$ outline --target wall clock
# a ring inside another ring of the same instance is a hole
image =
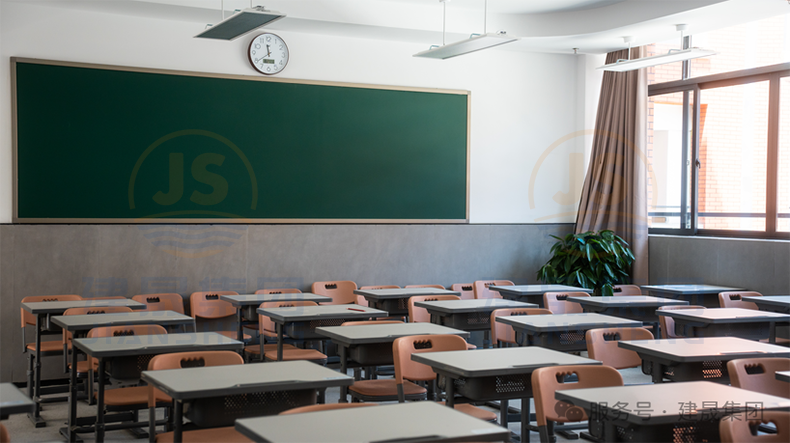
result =
[[[252,66],[259,72],[266,75],[273,75],[282,71],[287,65],[289,58],[289,50],[284,40],[275,34],[269,33],[264,33],[255,37],[251,42],[248,49],[248,58]]]

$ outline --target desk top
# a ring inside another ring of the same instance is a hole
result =
[[[171,311],[146,311],[144,312],[135,312],[103,314],[81,315],[58,316],[52,317],[52,322],[57,325],[70,332],[77,331],[87,330],[98,327],[131,325],[136,324],[157,324],[163,326],[172,326],[179,325],[194,324],[194,318]]]
[[[758,306],[763,305],[775,306],[780,307],[790,307],[790,295],[779,295],[777,296],[748,296],[742,297],[742,300],[756,303]]]
[[[228,350],[237,351],[243,349],[243,343],[214,332],[206,333],[185,333],[158,335],[125,336],[109,337],[85,338],[75,339],[72,344],[93,358],[107,358],[127,356],[182,352],[197,350]]]
[[[129,299],[93,300],[87,299],[85,300],[63,301],[39,302],[32,302],[22,303],[21,307],[25,310],[35,315],[42,314],[61,314],[67,310],[72,308],[95,307],[128,307],[131,309],[145,309],[145,304]]]
[[[336,343],[347,346],[354,345],[391,342],[400,337],[418,335],[428,335],[447,334],[456,335],[466,338],[470,335],[468,332],[430,323],[401,323],[399,324],[365,325],[321,327],[316,328],[316,332],[330,338]]]
[[[385,317],[389,314],[385,311],[375,309],[354,304],[346,304],[344,305],[302,306],[277,308],[257,309],[257,313],[270,317],[273,321],[281,323],[288,322],[307,321],[321,319],[334,319],[365,320],[371,318]]]
[[[236,420],[235,429],[254,441],[279,442],[360,442],[385,443],[427,441],[508,441],[510,432],[505,428],[475,418],[448,407],[429,401],[396,404],[380,405],[366,407],[253,418]]]
[[[651,424],[678,423],[708,420],[754,408],[763,409],[790,409],[790,399],[768,395],[708,381],[689,382],[563,390],[555,391],[555,399],[568,402],[589,411],[595,406],[600,409],[600,414],[606,414],[611,418],[619,415],[619,419],[639,425]],[[623,404],[627,411],[613,408]],[[750,417],[759,416],[759,412],[755,412]]]
[[[430,312],[434,312],[446,314],[457,314],[475,312],[490,312],[497,309],[516,308],[538,308],[539,306],[535,304],[503,299],[494,298],[490,299],[477,299],[455,300],[427,301],[413,303],[415,306],[425,308]]]
[[[177,369],[142,372],[142,380],[158,388],[175,399],[184,400],[258,392],[283,391],[301,389],[321,389],[331,387],[349,386],[353,384],[353,378],[322,366],[306,361],[291,361],[289,362],[270,362],[266,363]]]
[[[505,286],[490,286],[489,289],[494,291],[510,293],[518,295],[541,295],[547,292],[581,292],[592,293],[593,290],[584,288],[552,284],[546,285],[527,285]]]
[[[521,347],[486,349],[476,350],[418,353],[412,354],[412,360],[428,365],[443,372],[456,376],[468,378],[530,373],[539,367],[563,365],[601,365],[599,361],[540,347]]]
[[[31,399],[11,383],[0,383],[0,416],[4,419],[13,414],[33,412],[35,404]]]
[[[374,300],[395,299],[405,298],[413,296],[430,295],[452,295],[461,296],[460,292],[435,288],[395,288],[391,289],[381,289],[359,290],[355,290],[354,293]]]
[[[688,305],[687,301],[683,300],[645,296],[635,296],[609,296],[579,297],[568,297],[567,300],[585,305],[599,306],[604,307],[658,307],[668,305]]]
[[[737,308],[709,308],[707,309],[689,309],[679,310],[657,311],[658,315],[668,316],[673,318],[677,322],[688,321],[711,324],[736,323],[763,322],[777,321],[782,322],[790,321],[790,314],[783,314],[765,311]]]
[[[738,358],[776,357],[790,357],[790,348],[734,337],[706,337],[704,338],[687,338],[644,340],[623,340],[618,342],[619,347],[637,352],[641,355],[645,355],[682,363],[718,360],[732,360]]]
[[[744,288],[736,288],[702,284],[677,284],[675,285],[642,285],[640,288],[660,292],[691,295],[698,294],[718,294],[719,292],[742,291],[748,290]]]
[[[644,324],[639,321],[629,320],[611,316],[594,313],[578,313],[574,314],[536,315],[508,316],[503,316],[497,317],[496,321],[510,325],[517,330],[525,330],[533,332],[548,332],[565,331],[571,329],[585,329],[619,327],[640,327]]]
[[[311,293],[278,293],[276,294],[251,294],[229,295],[220,295],[221,299],[230,303],[236,307],[254,305],[259,305],[265,302],[301,301],[313,301],[319,303],[332,301],[331,297],[319,295]]]
[[[775,373],[776,379],[786,382],[790,382],[790,371],[778,371]]]

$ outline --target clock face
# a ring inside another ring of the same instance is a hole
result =
[[[265,33],[257,36],[252,40],[248,49],[248,57],[250,62],[255,69],[262,74],[271,75],[281,72],[287,65],[289,58],[289,51],[287,46],[283,39],[274,34],[269,33]]]

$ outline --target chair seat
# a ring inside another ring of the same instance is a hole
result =
[[[238,336],[238,331],[212,331],[235,340]],[[248,341],[246,340],[251,340],[251,336],[247,334],[243,334],[243,340]]]
[[[398,393],[397,388],[397,382],[393,379],[379,379],[375,380],[367,380],[355,381],[353,385],[349,387],[350,391],[355,392],[363,396],[372,397],[390,397],[394,396],[397,398]],[[405,396],[420,395],[427,393],[427,389],[420,386],[414,383],[404,380],[403,388]]]
[[[259,327],[258,323],[254,323],[252,324],[244,324],[242,328],[254,330],[258,331]]]
[[[221,427],[215,428],[187,431],[182,433],[182,441],[185,443],[241,443],[253,442],[241,434],[232,427]],[[172,443],[174,440],[174,432],[168,432],[156,435],[156,443]]]
[[[486,410],[467,403],[463,403],[459,404],[455,404],[454,409],[458,411],[473,417],[486,421],[493,422],[497,420],[497,414],[491,411]],[[445,405],[445,402],[439,402],[440,405]]]
[[[260,355],[260,345],[250,345],[245,347],[244,351],[251,354]],[[277,344],[264,344],[264,352],[269,352],[271,351],[276,353],[277,349]],[[285,343],[287,344],[283,344],[283,351],[285,352],[290,349],[298,349],[294,345]]]
[[[469,343],[467,343],[467,350],[472,350],[477,349],[477,346],[473,344]]]
[[[327,360],[327,356],[319,351],[314,349],[302,349],[294,347],[293,349],[286,349],[284,346],[283,351],[283,361],[292,361],[303,360],[314,361]],[[264,358],[268,360],[275,361],[277,360],[277,350],[276,345],[272,345],[276,347],[270,350],[265,348],[264,351]]]
[[[77,374],[83,374],[89,372],[89,361],[77,361]],[[98,361],[92,359],[92,371],[96,371],[98,368]],[[70,371],[71,365],[69,362],[68,367]]]
[[[105,390],[104,395],[104,401],[107,406],[123,406],[144,405],[148,404],[148,386],[139,386],[137,387],[129,387]],[[172,398],[158,390],[154,390],[157,403],[163,402],[172,403]],[[93,395],[98,398],[98,392]]]
[[[58,352],[62,354],[63,348],[63,341],[41,341],[41,352],[45,353]],[[35,352],[36,350],[36,346],[35,342],[26,344],[26,349]],[[68,342],[67,347],[69,349],[71,349],[71,342]]]

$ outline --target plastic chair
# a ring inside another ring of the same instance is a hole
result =
[[[550,310],[554,314],[562,314],[583,313],[583,308],[581,304],[570,301],[566,301],[568,297],[590,297],[589,294],[582,292],[565,292],[561,293],[557,292],[548,292],[544,294],[544,307]]]
[[[128,298],[124,296],[101,296],[99,297],[86,297],[83,299],[88,300],[122,300]]]
[[[142,294],[133,296],[132,300],[145,304],[145,311],[173,311],[181,314],[185,314],[183,299],[182,295],[175,293],[158,293],[154,294]]]
[[[191,316],[195,319],[196,325],[199,318],[212,319],[218,319],[225,318],[236,315],[236,308],[228,302],[220,299],[219,295],[240,295],[234,291],[204,291],[202,292],[195,292],[190,295],[190,310]],[[233,339],[238,339],[238,330],[224,330],[222,331],[213,331]],[[242,338],[246,341],[251,339],[251,336],[244,334]]]
[[[760,418],[758,419],[744,418],[744,413],[733,416],[726,416],[721,419],[719,423],[719,428],[720,438],[722,443],[740,443],[744,442],[767,443],[785,443],[790,441],[790,412],[764,410],[759,412]],[[776,429],[776,434],[764,434],[758,435],[757,430],[758,426],[768,423],[773,423]]]
[[[682,336],[675,334],[675,322],[671,317],[658,315],[662,339],[673,338],[681,338]],[[676,306],[662,306],[657,309],[660,310],[669,310],[692,309],[706,309],[706,307],[697,305],[678,305]]]
[[[583,421],[588,419],[583,409],[555,399],[555,391],[563,390],[615,386],[623,386],[623,380],[621,374],[614,368],[607,366],[593,366],[580,365],[576,366],[554,366],[538,368],[532,374],[532,384],[538,429],[541,443],[550,443],[553,439],[553,422],[563,423]],[[578,377],[578,381],[574,383],[564,383],[565,377],[573,374]]]
[[[389,289],[400,289],[400,286],[394,285],[369,285],[367,286],[362,286],[358,289],[363,290],[368,290]],[[365,297],[361,295],[356,295],[356,304],[362,306],[369,307],[369,303]]]
[[[23,352],[30,351],[34,354],[36,350],[36,345],[35,341],[31,343],[26,343],[25,328],[28,325],[36,327],[36,316],[20,308],[21,318]],[[45,302],[64,301],[75,301],[82,300],[82,297],[78,295],[49,295],[45,296],[29,296],[22,299],[21,303]],[[42,356],[51,355],[56,355],[62,353],[62,341],[41,341],[41,348]],[[42,335],[50,335],[54,333],[42,330]]]
[[[357,289],[356,283],[352,281],[326,281],[322,282],[315,282],[312,284],[311,293],[332,297],[332,302],[326,303],[331,305],[340,304],[355,304],[357,300],[357,296],[353,291]]]
[[[641,366],[642,360],[635,351],[633,351],[618,347],[619,340],[652,340],[654,337],[652,333],[643,328],[601,328],[586,331],[585,337],[587,348],[589,358],[600,361],[604,365],[612,367],[616,369],[623,369]]]
[[[775,371],[786,371],[790,370],[790,358],[750,358],[748,359],[738,359],[727,362],[727,369],[729,376],[731,385],[735,387],[751,391],[790,398],[790,387],[787,382],[777,380],[775,376]]]
[[[496,317],[504,316],[523,315],[549,315],[553,314],[550,310],[541,308],[507,308],[505,309],[499,309],[492,311],[490,318],[491,332],[491,344],[497,347],[501,347],[501,343],[517,344],[514,329],[509,325],[501,323],[496,321]]]
[[[457,283],[451,285],[451,290],[461,293],[461,299],[475,299],[474,292],[474,287],[473,283]]]
[[[461,337],[454,335],[418,335],[397,338],[393,343],[393,358],[395,370],[395,379],[386,379],[355,381],[349,389],[353,402],[364,401],[390,401],[397,400],[402,403],[408,400],[413,401],[427,398],[427,389],[417,385],[413,381],[427,382],[436,380],[436,374],[430,366],[413,361],[410,356],[415,353],[467,350],[466,341]],[[496,413],[486,411],[469,404],[459,404],[454,407],[460,412],[488,421],[496,421]]]
[[[6,427],[4,425],[0,424],[0,443],[10,443],[11,439]]]
[[[427,309],[415,306],[415,302],[431,301],[454,300],[460,300],[460,297],[453,295],[428,295],[424,296],[413,296],[409,298],[408,303],[409,322],[430,322],[430,315]]]
[[[741,292],[722,292],[718,294],[720,308],[737,308],[755,310],[759,310],[758,306],[754,302],[750,302],[742,300],[742,297],[748,297],[762,296],[762,293],[751,291],[745,291]]]
[[[258,319],[259,331],[261,339],[260,344],[246,346],[244,352],[252,356],[260,356],[263,352],[263,360],[273,361],[277,361],[277,343],[265,344],[265,337],[276,338],[277,336],[275,323],[267,316],[259,314]],[[324,365],[327,360],[327,356],[319,351],[314,349],[301,349],[291,344],[283,343],[283,361],[305,360]],[[317,306],[317,303],[310,301],[284,301],[280,302],[264,302],[258,307],[262,309],[271,308],[291,307],[306,306]]]
[[[613,285],[613,295],[617,296],[638,295],[642,295],[641,288],[636,285]]]
[[[405,288],[432,288],[445,290],[446,288],[442,285],[432,285],[428,284],[430,285],[406,285]]]
[[[314,412],[361,407],[376,406],[378,405],[374,403],[332,403],[328,404],[321,404],[311,405],[290,409],[277,414],[280,415],[287,415],[303,413]]]
[[[475,281],[473,285],[474,291],[474,299],[480,299],[503,298],[497,291],[490,290],[488,286],[514,286],[514,283],[512,281],[504,280],[482,280],[478,281]]]
[[[302,293],[301,289],[295,288],[277,288],[275,289],[260,289],[255,291],[255,294],[279,294],[298,293]]]

